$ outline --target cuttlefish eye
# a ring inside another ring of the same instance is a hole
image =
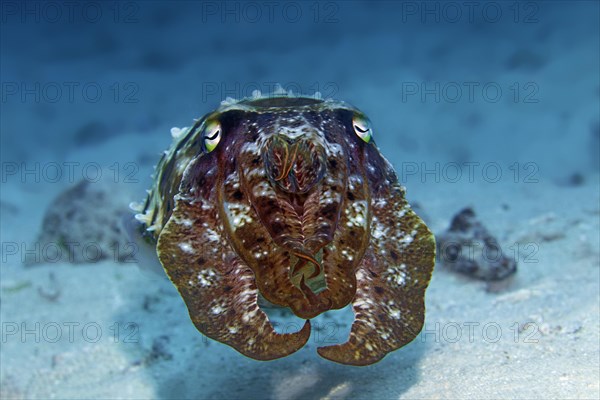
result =
[[[222,131],[220,123],[216,121],[207,121],[204,128],[203,133],[203,139],[205,148],[207,152],[212,152],[217,146],[221,139]]]
[[[359,115],[355,115],[353,119],[352,124],[353,124],[353,128],[358,137],[360,137],[364,142],[369,143],[372,137],[372,130],[369,121],[364,117]]]

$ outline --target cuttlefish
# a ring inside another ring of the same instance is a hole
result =
[[[302,348],[310,337],[310,319],[328,311],[352,305],[355,317],[346,343],[317,348],[322,357],[343,364],[368,366],[413,340],[423,327],[425,313],[424,296],[434,267],[435,240],[429,229],[410,207],[392,166],[381,154],[375,143],[372,125],[364,113],[346,103],[314,97],[279,94],[226,101],[216,110],[197,120],[191,128],[171,130],[176,140],[158,163],[154,184],[144,204],[140,204],[136,218],[143,225],[144,235],[155,245],[160,263],[186,303],[192,321],[200,332],[256,360],[269,360],[284,357]],[[307,322],[295,333],[277,333],[262,308],[261,298],[274,305],[287,308]]]

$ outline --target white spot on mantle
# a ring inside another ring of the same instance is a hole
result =
[[[195,252],[195,251],[192,246],[189,242],[182,242],[184,243],[179,243],[179,246],[182,251],[189,254],[194,254]]]

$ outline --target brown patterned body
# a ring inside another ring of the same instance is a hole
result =
[[[435,249],[433,235],[410,208],[391,166],[380,154],[371,138],[367,119],[358,111],[345,103],[308,98],[273,97],[247,100],[225,105],[197,122],[166,154],[159,164],[155,187],[146,203],[145,213],[138,216],[150,229],[151,238],[156,240],[159,257],[167,273],[180,292],[198,329],[206,335],[229,345],[250,357],[263,360],[286,356],[302,347],[310,335],[309,321],[298,333],[277,334],[258,305],[258,293],[271,303],[290,308],[299,318],[310,319],[328,310],[342,308],[352,303],[356,317],[347,344],[318,348],[320,355],[336,362],[366,366],[411,341],[421,329],[424,317],[424,294],[433,269]]]

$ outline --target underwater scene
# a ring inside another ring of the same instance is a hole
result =
[[[0,2],[0,327],[0,399],[599,399],[600,391],[600,1],[13,1]]]

